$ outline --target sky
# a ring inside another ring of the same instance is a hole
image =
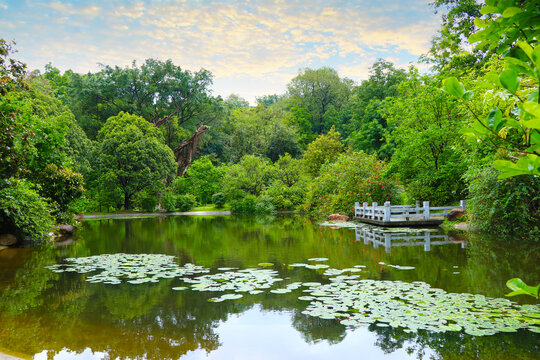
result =
[[[303,68],[334,67],[342,77],[347,77],[358,82],[369,77],[369,67],[379,58],[387,59],[400,67],[407,67],[409,63],[416,64],[419,56],[427,52],[432,37],[440,26],[440,15],[435,15],[427,0],[252,0],[236,1],[198,0],[95,0],[91,1],[73,0],[0,0],[0,38],[15,40],[18,52],[14,57],[27,63],[30,70],[43,68],[48,62],[63,71],[70,69],[82,73],[99,71],[99,64],[129,66],[134,60],[141,64],[146,58],[169,59],[184,69],[196,71],[203,67],[214,74],[213,94],[225,97],[233,92],[253,103],[258,96],[285,93],[287,84]]]

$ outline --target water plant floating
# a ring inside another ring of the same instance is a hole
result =
[[[203,273],[208,273],[209,269],[189,263],[181,266],[175,263],[175,257],[161,254],[130,254],[119,253],[115,254],[104,254],[86,257],[74,258],[66,258],[66,264],[57,264],[46,267],[55,273],[70,272],[74,272],[83,274],[98,271],[102,271],[97,274],[86,277],[86,281],[93,283],[119,284],[124,280],[129,283],[134,284],[140,284],[150,282],[157,282],[161,279],[166,278],[173,278]]]

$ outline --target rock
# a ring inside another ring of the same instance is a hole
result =
[[[57,225],[57,229],[59,234],[62,235],[68,235],[73,234],[73,233],[75,230],[74,226],[70,225]]]
[[[450,221],[455,221],[461,218],[466,217],[464,216],[468,213],[466,211],[460,208],[454,208],[448,213],[447,218]]]
[[[7,246],[0,245],[0,251],[1,251],[8,248]]]
[[[349,217],[345,215],[337,214],[332,214],[327,217],[327,220],[337,222],[345,222],[349,220]]]
[[[454,228],[460,230],[466,231],[470,230],[468,228],[468,224],[464,222],[460,222],[460,223],[454,225]]]
[[[6,246],[10,246],[15,244],[19,240],[17,240],[16,236],[15,236],[11,234],[1,234],[0,237],[0,245]]]

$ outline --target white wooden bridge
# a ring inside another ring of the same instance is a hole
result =
[[[385,202],[383,206],[379,206],[377,202],[373,202],[371,205],[366,202],[361,204],[358,202],[355,203],[355,219],[367,223],[378,225],[391,227],[396,226],[419,226],[440,225],[451,210],[457,208],[465,210],[466,206],[465,200],[460,200],[460,206],[431,207],[429,201],[424,201],[422,205],[417,201],[415,205],[392,205],[389,201]]]

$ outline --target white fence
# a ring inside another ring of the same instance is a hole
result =
[[[424,251],[430,251],[432,246],[436,245],[453,244],[460,244],[462,248],[465,247],[465,241],[455,239],[447,234],[433,234],[428,231],[419,232],[415,234],[400,232],[384,232],[368,227],[360,227],[356,229],[356,241],[363,241],[365,245],[372,243],[374,248],[381,246],[389,253],[392,247],[413,246],[423,246]]]
[[[383,206],[378,206],[377,202],[373,202],[370,206],[366,201],[361,205],[357,201],[355,204],[355,216],[361,218],[388,222],[393,221],[426,220],[431,220],[434,218],[446,217],[450,210],[457,208],[465,209],[465,200],[460,200],[460,206],[438,207],[431,207],[428,201],[424,201],[422,207],[420,207],[418,200],[415,205],[391,205],[389,201],[385,202]]]

